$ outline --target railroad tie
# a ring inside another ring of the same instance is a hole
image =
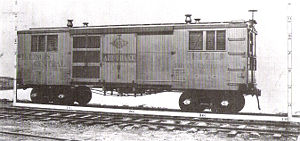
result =
[[[22,119],[27,120],[31,120],[37,118],[34,116],[25,116],[27,117],[23,117]]]
[[[181,129],[175,126],[165,126],[165,129],[168,131],[180,130]]]
[[[49,113],[47,112],[41,112],[33,114],[34,115],[39,116],[44,115]]]
[[[54,113],[56,114],[48,115],[52,117],[58,117],[62,115],[59,113]]]
[[[259,129],[264,130],[268,129],[267,126],[260,126]]]
[[[124,118],[122,118],[121,121],[131,121],[132,119],[133,118],[126,117]]]
[[[118,125],[120,129],[124,129],[126,127],[131,125],[127,123],[123,123]]]
[[[229,137],[235,137],[238,133],[238,131],[234,130],[230,131],[227,135]]]
[[[34,111],[31,111],[23,113],[25,115],[30,115],[37,112]]]
[[[260,136],[261,135],[257,132],[251,132],[249,136],[251,138],[259,138]]]
[[[148,121],[150,123],[157,123],[161,121],[157,119],[153,119]]]
[[[278,128],[277,129],[277,130],[282,131],[283,131],[283,132],[287,130],[286,128],[280,127]]]
[[[71,120],[69,119],[61,119],[60,122],[65,123],[65,122],[69,122]]]
[[[100,116],[95,116],[90,118],[90,119],[94,120],[102,117]]]
[[[110,117],[106,117],[101,120],[108,121],[112,120],[112,118]]]
[[[232,130],[226,128],[230,128],[231,127],[230,124],[224,124],[219,127],[221,128],[217,130],[219,131],[226,132],[230,132]]]
[[[198,131],[198,129],[196,128],[191,128],[186,131],[189,133],[194,133]]]
[[[192,122],[189,121],[180,121],[180,125],[188,125]]]
[[[141,125],[139,124],[135,124],[131,127],[134,129],[138,129],[141,128]]]
[[[0,119],[1,118],[9,117],[9,115],[0,115]]]
[[[84,123],[82,121],[76,120],[70,120],[69,122],[72,124]]]
[[[117,124],[113,123],[107,123],[103,125],[106,127],[109,127]]]
[[[136,122],[141,122],[145,120],[146,119],[141,119],[143,118],[134,120]]]
[[[207,127],[208,126],[207,123],[203,122],[196,122],[195,125],[198,126],[203,127]]]
[[[20,119],[21,116],[19,115],[7,115],[6,118],[13,119]]]
[[[246,125],[240,125],[236,128],[241,129],[245,129],[246,127]]]
[[[159,123],[166,124],[175,124],[175,121],[173,120],[164,120]]]
[[[67,115],[63,117],[69,118],[70,117],[74,117],[78,115],[76,114],[69,114],[71,115]]]
[[[46,118],[42,118],[39,120],[44,121],[48,121],[52,119],[53,118],[48,118],[50,117]]]
[[[148,129],[151,130],[155,130],[155,131],[159,129],[159,127],[155,125],[148,125]]]
[[[86,115],[84,116],[78,117],[82,119],[87,118],[93,116],[91,115]]]
[[[273,138],[276,138],[277,139],[282,137],[282,135],[280,134],[275,133],[274,135],[273,133]]]
[[[216,129],[210,129],[208,132],[212,134],[217,134],[219,131]]]
[[[224,128],[230,127],[230,125],[228,124],[224,124],[219,127]]]

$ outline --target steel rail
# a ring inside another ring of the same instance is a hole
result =
[[[108,105],[90,104],[84,107],[101,108],[106,108],[123,109],[140,110],[160,111],[167,111],[182,112],[184,112],[179,109],[161,108],[151,107],[147,107],[129,106],[125,105],[127,106]],[[266,116],[277,116],[286,117],[289,115],[286,113],[273,114],[269,113],[262,113],[241,112],[233,114],[236,115],[249,115]],[[31,104],[33,103],[24,101],[20,101],[20,103],[25,104]],[[208,114],[212,114],[212,112],[210,111],[203,111],[202,113]],[[298,118],[300,118],[300,115],[293,115],[293,117]],[[72,106],[76,106],[78,105],[74,105]]]
[[[68,139],[55,137],[43,136],[30,134],[24,133],[13,132],[5,131],[0,131],[1,134],[6,134],[20,136],[24,136],[34,138],[48,139],[52,140],[65,141],[76,141],[78,140]]]

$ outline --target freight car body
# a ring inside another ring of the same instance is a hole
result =
[[[250,21],[198,23],[154,24],[132,25],[92,26],[73,27],[70,20],[67,27],[49,28],[33,28],[29,30],[18,31],[18,86],[24,88],[32,87],[31,98],[33,102],[41,103],[72,104],[76,101],[81,105],[87,104],[91,98],[90,87],[101,87],[106,91],[115,90],[121,93],[143,93],[147,91],[156,92],[178,90],[183,92],[179,100],[179,106],[184,111],[200,112],[207,108],[211,108],[213,112],[224,113],[239,112],[244,106],[245,102],[244,95],[260,95],[260,90],[256,89],[255,76],[256,67],[255,50],[255,40],[256,32],[254,28],[255,21]]]
[[[14,80],[14,79],[10,77],[1,77],[0,75],[0,90],[6,90],[13,89],[14,83],[13,84]]]

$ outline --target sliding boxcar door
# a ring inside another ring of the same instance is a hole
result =
[[[103,64],[103,77],[105,81],[105,82],[112,83],[131,83],[136,82],[136,34],[107,34],[104,38],[103,54],[102,58]]]
[[[174,43],[173,39],[173,35],[165,34],[157,34],[151,35],[139,35],[138,38],[138,83],[142,84],[165,85],[171,85],[172,83],[172,70],[174,61],[175,53],[173,43]]]

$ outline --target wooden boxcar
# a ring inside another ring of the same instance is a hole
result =
[[[53,102],[57,104],[73,104],[75,100],[81,105],[87,104],[91,98],[90,87],[102,87],[105,91],[115,90],[121,93],[143,93],[147,91],[159,92],[164,91],[178,90],[183,92],[179,101],[180,108],[185,111],[202,111],[206,108],[211,108],[213,112],[239,112],[245,104],[244,95],[260,95],[260,90],[256,88],[255,76],[256,66],[256,57],[255,48],[256,31],[254,27],[255,21],[222,22],[209,22],[161,24],[123,25],[101,26],[87,26],[73,27],[70,20],[67,27],[43,28],[32,28],[28,30],[18,31],[18,88],[33,88],[31,95],[32,102],[44,103]]]
[[[14,83],[13,84],[14,80],[14,79],[10,77],[0,77],[0,90],[6,90],[13,89]]]

